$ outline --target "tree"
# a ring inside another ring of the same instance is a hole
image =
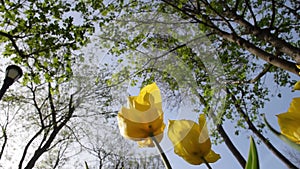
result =
[[[148,153],[142,154],[146,152],[135,153],[133,147],[137,146],[131,142],[129,142],[122,137],[119,133],[118,128],[117,128],[110,124],[103,123],[98,125],[103,127],[100,131],[98,128],[98,132],[102,132],[97,137],[91,138],[90,136],[94,134],[87,134],[86,137],[90,139],[86,140],[84,148],[87,149],[90,154],[96,158],[87,158],[87,163],[89,168],[97,168],[101,169],[110,168],[114,168],[118,169],[125,168],[142,168],[144,169],[149,168],[158,169],[163,167],[161,160],[158,155],[152,154],[154,155]]]
[[[295,1],[229,1],[184,0],[180,1],[163,0],[161,1],[131,1],[120,17],[105,29],[99,37],[101,42],[108,45],[112,45],[110,53],[120,57],[120,55],[127,55],[129,62],[126,59],[124,71],[128,79],[134,83],[140,80],[145,84],[151,81],[159,81],[167,85],[174,98],[181,87],[194,99],[198,98],[197,103],[201,103],[205,107],[197,106],[202,110],[215,119],[218,133],[215,137],[221,136],[227,145],[240,163],[243,168],[246,162],[243,157],[237,150],[230,140],[222,126],[222,122],[226,119],[235,121],[237,126],[236,135],[241,130],[250,129],[274,154],[291,168],[297,168],[294,164],[277,150],[262,133],[263,126],[260,110],[273,94],[263,82],[266,75],[274,79],[274,83],[280,86],[290,86],[295,83],[288,71],[299,77],[299,70],[296,65],[299,61],[300,50],[299,45],[299,2]],[[211,104],[216,102],[215,95],[220,92],[212,90],[216,88],[212,84],[220,86],[224,100],[218,110],[212,110]],[[183,79],[188,82],[191,78],[180,79],[182,76],[173,72],[177,70],[190,70],[192,79],[191,83],[182,84]],[[217,50],[217,59],[215,53],[202,53],[209,48],[202,42],[201,35],[206,35],[211,42],[210,47]],[[213,65],[208,64],[210,60],[218,60],[219,65],[214,66],[222,69],[214,69]],[[175,59],[181,64],[172,64]],[[124,56],[118,60],[124,63]],[[275,93],[279,98],[281,93]],[[132,63],[129,67],[127,62]]]
[[[249,128],[269,149],[291,168],[298,168],[279,152],[262,133],[263,125],[259,110],[272,95],[264,82],[264,77],[271,76],[277,86],[287,86],[295,83],[288,71],[299,76],[299,70],[295,64],[300,62],[299,49],[299,2],[293,0],[285,1],[247,1],[167,0],[157,1],[151,0],[141,1],[133,0],[129,1],[117,0],[111,3],[100,1],[67,1],[63,0],[42,2],[26,1],[1,1],[0,9],[0,41],[3,47],[2,55],[23,67],[25,73],[22,82],[23,87],[20,92],[5,96],[3,101],[5,118],[1,119],[2,136],[0,156],[2,160],[12,161],[14,157],[11,150],[21,148],[23,153],[20,158],[16,157],[20,168],[60,168],[69,165],[83,167],[82,159],[69,158],[86,151],[73,152],[74,146],[83,147],[81,143],[94,134],[90,119],[98,117],[102,119],[116,116],[114,108],[121,104],[114,103],[120,94],[128,94],[119,90],[109,90],[113,87],[126,87],[122,82],[129,80],[133,86],[142,81],[142,86],[154,80],[166,87],[163,91],[171,108],[184,102],[196,112],[203,111],[213,119],[215,128],[215,142],[218,143],[220,136],[244,168],[245,160],[231,141],[222,125],[225,120],[236,121],[236,134]],[[78,50],[88,44],[92,33],[98,33],[102,48],[109,48],[110,54],[117,56],[117,64],[123,65],[122,70],[118,72],[118,66],[113,72],[109,69],[111,65],[95,70],[87,67],[98,67],[90,63],[79,64],[90,57]],[[15,133],[21,137],[15,139]],[[96,76],[90,76],[93,71]],[[100,107],[93,107],[89,105],[96,105]]]
[[[84,72],[79,75],[73,69],[79,69],[85,57],[79,50],[84,46],[88,44],[90,36],[94,33],[97,24],[101,25],[113,18],[115,15],[101,15],[100,13],[110,10],[115,6],[99,1],[67,1],[63,0],[55,1],[10,1],[2,0],[0,10],[0,41],[3,48],[1,61],[7,62],[7,58],[23,68],[24,75],[21,83],[24,87],[14,94],[8,94],[3,98],[4,114],[1,125],[2,130],[1,143],[2,144],[0,157],[2,165],[6,168],[10,165],[18,165],[18,168],[32,168],[35,166],[39,168],[60,168],[65,162],[69,158],[65,157],[75,152],[70,152],[68,148],[74,143],[76,130],[74,126],[79,120],[74,119],[86,118],[92,115],[88,113],[84,114],[82,106],[86,106],[83,102],[87,103],[92,96],[94,101],[98,101],[97,113],[90,108],[85,107],[85,111],[91,110],[94,116],[110,116],[103,108],[107,103],[110,98],[109,93],[109,88],[104,87],[105,79],[108,75],[106,71],[99,72],[101,68],[94,66],[92,72]],[[48,152],[48,161],[44,161],[47,157]],[[8,161],[15,161],[13,164]],[[15,150],[19,153],[17,153],[11,150]],[[18,164],[14,163],[18,160]]]
[[[93,46],[90,46],[78,52],[87,54],[84,60],[81,56],[76,57],[72,66],[72,75],[67,81],[48,81],[44,78],[39,79],[38,85],[30,79],[24,87],[19,84],[20,89],[6,94],[2,101],[3,108],[5,107],[1,124],[3,136],[1,140],[1,164],[3,168],[13,167],[26,168],[77,168],[83,168],[86,160],[91,167],[98,168],[109,168],[136,167],[141,168],[142,164],[146,168],[151,165],[154,168],[158,168],[162,165],[158,156],[133,157],[130,153],[132,145],[123,140],[114,126],[115,119],[111,118],[116,116],[115,107],[119,108],[120,104],[118,99],[112,100],[112,94],[113,86],[107,86],[107,80],[111,78],[110,71],[98,64],[100,59],[93,55],[95,51],[90,52]],[[23,67],[23,72],[34,72],[35,67]],[[57,68],[57,76],[64,72]],[[114,147],[118,143],[122,143],[122,146]],[[11,161],[16,161],[19,163],[11,163]]]
[[[62,168],[64,163],[68,164],[69,156],[76,154],[76,148],[73,152],[73,147],[82,139],[83,131],[89,132],[90,128],[81,128],[84,126],[88,126],[86,121],[93,119],[93,123],[97,123],[97,117],[101,118],[109,115],[109,110],[105,106],[110,99],[110,89],[103,85],[108,73],[93,65],[93,72],[83,64],[78,64],[73,73],[73,77],[68,81],[58,83],[57,81],[48,83],[46,79],[40,79],[39,83],[35,84],[31,81],[24,87],[14,94],[5,96],[3,101],[7,111],[3,117],[4,122],[2,126],[4,139],[1,151],[3,154],[2,158],[3,166],[12,165],[18,165],[19,168],[33,168],[34,166],[44,168]],[[85,67],[85,71],[81,71],[79,75],[76,70],[81,66]],[[12,160],[20,162],[18,164],[6,163]],[[22,69],[27,72],[34,72],[30,67],[27,69]],[[98,105],[90,106],[95,103],[96,101]],[[100,78],[96,84],[95,79]],[[97,137],[94,134],[89,137]],[[87,65],[92,67],[92,64]]]

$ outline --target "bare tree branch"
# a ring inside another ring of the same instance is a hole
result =
[[[296,63],[291,62],[284,59],[279,58],[259,48],[253,44],[243,38],[233,34],[230,34],[226,32],[216,29],[217,30],[212,30],[222,37],[227,40],[231,42],[233,42],[237,44],[243,48],[247,50],[253,54],[259,57],[269,63],[279,68],[286,70],[299,76],[299,71],[296,66]]]
[[[25,54],[24,54],[22,50],[20,50],[16,43],[16,41],[15,41],[13,36],[5,32],[0,31],[0,36],[3,36],[8,38],[11,42],[13,46],[17,53],[18,55],[19,53],[19,56],[23,58],[27,58]]]
[[[19,169],[22,169],[22,166],[24,161],[27,154],[27,152],[32,142],[42,133],[44,128],[41,128],[30,140],[26,145],[22,155],[21,159],[19,163]]]
[[[255,83],[256,82],[268,72],[269,72],[269,71],[272,66],[271,64],[268,64],[256,77],[251,80],[250,79],[250,83]]]
[[[269,63],[275,66],[283,69],[293,73],[299,76],[299,71],[294,63],[277,57],[261,49],[252,43],[241,37],[233,33],[229,33],[222,30],[213,23],[207,15],[202,15],[202,20],[198,19],[195,15],[187,13],[187,12],[179,8],[174,4],[167,0],[161,0],[171,6],[177,10],[185,14],[198,23],[210,27],[212,32],[220,36],[226,40],[235,43],[241,47],[245,49]],[[226,10],[223,14],[228,17],[233,19],[238,23],[246,28],[245,32],[250,33],[267,42],[269,42],[280,51],[289,55],[295,59],[296,61],[300,63],[300,49],[291,45],[291,44],[277,37],[272,35],[269,30],[265,29],[261,29],[252,25],[241,16],[238,15],[231,10]]]
[[[271,33],[269,29],[262,29],[254,25],[254,26],[243,18],[242,16],[236,14],[231,11],[228,11],[224,12],[225,17],[226,16],[234,19],[238,24],[242,25],[245,29],[244,33],[249,34],[251,34],[255,36],[261,40],[268,42],[278,49],[279,51],[288,55],[295,59],[297,63],[299,62],[300,64],[300,49],[292,45],[284,40],[279,38]]]
[[[256,15],[254,13],[249,0],[245,0],[246,5],[248,8],[252,17],[254,24],[254,26],[257,26]]]
[[[273,29],[274,27],[275,18],[276,14],[276,9],[275,4],[276,6],[275,0],[272,0],[272,15],[269,27],[269,29]]]
[[[3,135],[3,136],[0,138],[4,140],[2,145],[1,148],[0,155],[0,159],[1,159],[5,148],[7,143],[8,137],[7,138],[6,128],[5,127],[1,127]]]
[[[52,121],[54,129],[57,127],[56,114],[56,112],[52,96],[51,90],[52,90],[51,84],[52,83],[48,82],[48,94],[50,107],[51,111]]]

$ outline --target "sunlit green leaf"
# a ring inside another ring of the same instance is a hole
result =
[[[245,169],[259,169],[259,161],[256,145],[252,137],[250,137],[250,147],[248,157],[248,161],[247,161]]]

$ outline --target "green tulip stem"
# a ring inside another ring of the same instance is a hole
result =
[[[208,169],[212,169],[212,168],[204,157],[202,157],[202,159],[208,168]]]
[[[152,135],[151,134],[151,138],[155,146],[158,150],[160,154],[162,160],[164,164],[166,169],[172,169],[171,165],[170,164],[168,159],[162,149],[159,143],[156,138]]]

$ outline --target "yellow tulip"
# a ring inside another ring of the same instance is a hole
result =
[[[294,86],[293,90],[300,90],[300,81],[297,81],[295,85]]]
[[[299,125],[300,119],[300,98],[293,98],[293,99],[290,106],[288,110],[288,112],[277,115],[278,119],[278,121],[281,131],[281,133],[287,137],[292,141],[298,144],[300,144],[300,123]]]
[[[124,137],[138,142],[141,147],[153,147],[154,145],[151,138],[153,136],[160,142],[162,139],[165,126],[163,122],[162,100],[161,99],[160,91],[158,87],[154,82],[152,84],[145,86],[140,92],[138,96],[130,96],[128,99],[129,104],[129,108],[122,107],[117,116],[120,133]]]
[[[205,117],[202,113],[199,118],[199,125],[193,121],[189,120],[169,120],[168,132],[168,136],[174,146],[174,152],[181,157],[186,161],[194,165],[198,165],[204,163],[203,158],[209,163],[215,162],[220,159],[220,155],[211,150],[211,142],[208,133]]]

